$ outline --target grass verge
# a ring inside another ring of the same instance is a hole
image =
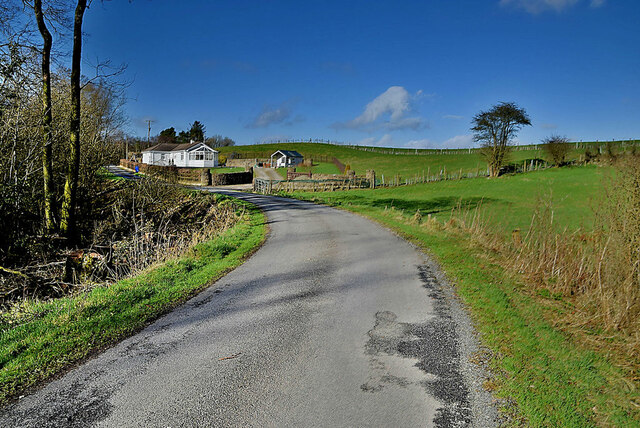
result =
[[[332,193],[297,193],[295,197],[336,206],[364,215],[385,225],[419,246],[438,261],[456,286],[456,291],[468,307],[484,344],[492,351],[491,368],[496,377],[485,385],[494,391],[496,395],[514,401],[517,407],[504,410],[512,414],[514,425],[520,422],[533,426],[558,426],[577,427],[600,426],[640,426],[640,395],[627,374],[609,362],[602,352],[584,346],[555,326],[552,320],[554,311],[570,310],[570,305],[564,305],[550,296],[547,300],[528,289],[524,280],[501,267],[495,255],[489,253],[474,242],[472,238],[453,226],[447,227],[435,218],[423,221],[414,216],[412,211],[406,214],[400,210],[375,203],[377,191],[359,192],[360,197],[349,203],[347,196],[338,198]],[[396,192],[394,200],[401,202],[403,197]],[[414,194],[418,189],[407,189],[407,194]]]
[[[96,352],[138,331],[171,309],[188,299],[243,262],[264,240],[266,233],[264,215],[258,208],[248,203],[237,200],[236,204],[242,208],[244,218],[231,228],[212,240],[196,245],[183,257],[146,270],[141,274],[106,287],[99,287],[80,295],[43,302],[26,302],[21,311],[23,319],[17,319],[6,316],[0,319],[0,405],[20,393]]]

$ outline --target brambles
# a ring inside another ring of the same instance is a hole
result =
[[[578,231],[559,230],[554,221],[555,211],[552,195],[539,197],[528,229],[521,232],[513,233],[511,242],[504,239],[504,231],[498,229],[476,212],[468,213],[458,209],[456,225],[475,236],[478,243],[486,248],[501,254],[506,267],[525,275],[534,288],[552,296],[560,296],[572,300],[576,309],[564,320],[572,325],[589,326],[597,331],[619,332],[627,338],[626,347],[636,353],[640,353],[640,342],[634,333],[640,328],[640,161],[637,156],[619,157],[614,170],[605,180],[602,199],[595,211],[596,224],[593,231]]]
[[[552,163],[558,167],[564,166],[567,160],[567,156],[571,149],[569,141],[566,137],[559,136],[553,135],[542,140],[543,146],[542,144],[543,149],[546,153]]]
[[[585,163],[591,163],[595,162],[599,159],[599,155],[598,151],[593,151],[589,146],[585,151]]]
[[[637,323],[640,316],[640,159],[636,156],[617,157],[615,172],[606,180],[604,198],[597,212],[598,230],[602,235],[600,246],[602,250],[602,264],[599,268],[598,284],[603,298],[604,315],[608,323],[618,328],[637,328]]]
[[[236,205],[219,196],[193,193],[151,178],[135,182],[116,181],[101,186],[102,193],[94,202],[91,210],[85,212],[80,225],[83,238],[82,245],[70,252],[56,246],[55,242],[39,240],[42,244],[36,248],[31,243],[25,260],[16,268],[0,272],[0,308],[9,306],[26,298],[47,299],[75,293],[101,284],[110,283],[139,272],[149,266],[182,255],[196,244],[213,238],[236,224],[240,217],[236,213]]]

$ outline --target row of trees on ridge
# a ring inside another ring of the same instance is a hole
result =
[[[200,142],[204,141],[208,145],[213,148],[231,146],[235,146],[235,141],[228,137],[224,137],[220,135],[205,138],[206,127],[200,121],[194,121],[190,126],[189,131],[181,131],[177,133],[175,128],[172,127],[162,130],[155,139],[157,143],[187,143],[191,141]]]

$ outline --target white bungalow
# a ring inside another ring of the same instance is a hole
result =
[[[214,167],[218,166],[218,151],[211,148],[202,142],[197,143],[193,142],[183,144],[163,143],[158,144],[142,151],[143,158],[142,162],[148,165],[186,167]]]
[[[275,168],[284,167],[293,167],[303,162],[304,158],[301,154],[296,151],[284,150],[279,150],[270,156],[270,165],[274,168],[274,158],[276,159]]]

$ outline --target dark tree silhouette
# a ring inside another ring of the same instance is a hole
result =
[[[87,0],[78,0],[74,15],[73,36],[72,61],[71,78],[71,106],[72,110],[70,124],[69,154],[70,158],[66,175],[61,213],[60,231],[64,235],[70,238],[74,238],[76,222],[75,216],[76,206],[76,199],[80,162],[80,136],[81,114],[81,89],[80,85],[81,69],[82,29],[83,18],[87,5]]]
[[[549,159],[554,165],[559,167],[565,165],[566,161],[566,157],[570,150],[571,149],[569,140],[565,137],[554,135],[542,140],[543,145],[543,149],[549,157]]]
[[[203,142],[204,140],[204,135],[205,129],[206,129],[204,125],[198,121],[194,121],[190,128],[189,133],[189,138],[194,141],[197,142]]]
[[[42,7],[42,0],[34,0],[33,8],[39,31],[43,40],[42,59],[41,67],[42,71],[42,98],[43,110],[42,114],[43,132],[44,137],[42,154],[43,172],[43,200],[45,229],[47,233],[51,233],[54,228],[54,218],[53,213],[55,196],[53,186],[53,175],[52,146],[53,142],[52,131],[52,108],[51,85],[51,73],[50,69],[52,42],[52,37],[47,27]]]
[[[158,143],[176,143],[177,139],[176,132],[174,127],[170,127],[160,132],[158,139]]]
[[[514,103],[508,103],[504,102],[494,106],[489,111],[482,111],[474,116],[472,123],[474,125],[471,129],[474,134],[474,140],[481,143],[481,153],[487,160],[490,178],[499,176],[500,169],[506,163],[512,139],[516,136],[518,131],[525,125],[531,125],[531,122],[525,110],[519,107]]]

